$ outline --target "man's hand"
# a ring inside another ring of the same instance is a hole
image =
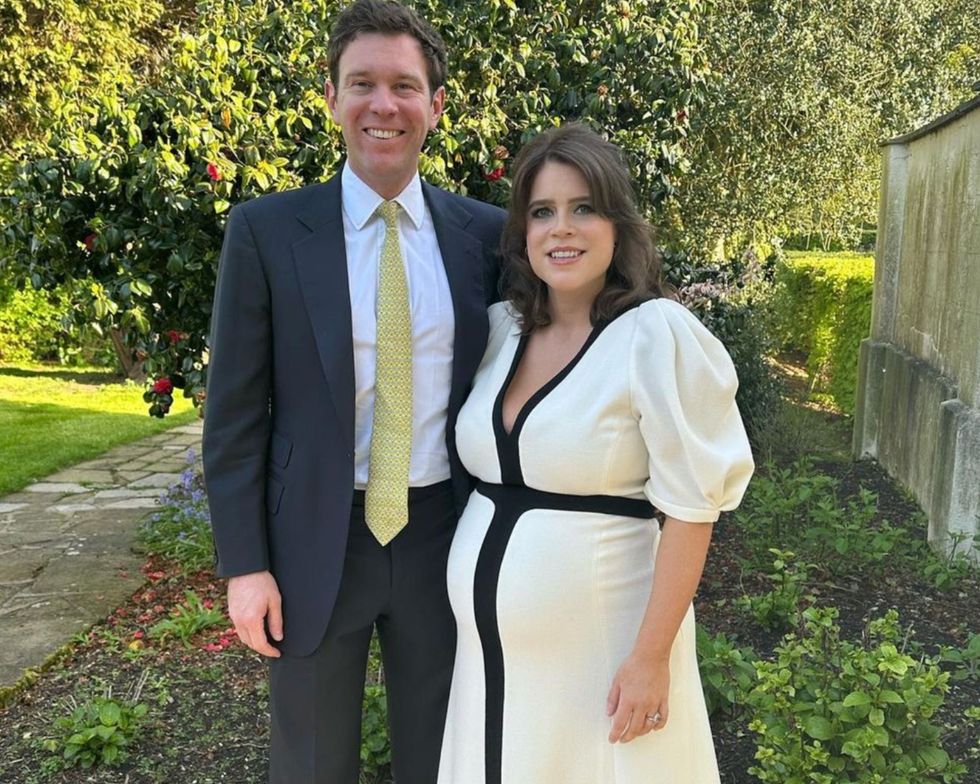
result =
[[[283,627],[281,605],[281,598],[276,581],[268,570],[229,578],[227,591],[229,616],[241,641],[251,649],[265,656],[272,657],[279,657],[281,652],[271,645],[264,629],[267,618],[269,632],[276,641],[283,640]]]

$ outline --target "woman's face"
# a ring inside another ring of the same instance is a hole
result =
[[[591,301],[603,288],[607,271],[611,263],[615,241],[615,227],[612,221],[597,214],[593,209],[588,184],[579,170],[572,165],[548,160],[539,170],[532,184],[527,215],[527,253],[533,271],[548,287],[551,294],[580,296]]]

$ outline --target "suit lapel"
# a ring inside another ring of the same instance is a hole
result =
[[[350,296],[340,194],[340,178],[338,174],[316,191],[314,200],[297,217],[310,231],[309,235],[292,245],[293,257],[307,314],[312,324],[319,357],[342,432],[346,438],[348,451],[353,453],[354,445],[355,386]]]
[[[423,190],[433,221],[452,297],[455,322],[452,379],[449,402],[450,425],[453,422],[485,349],[488,331],[488,326],[483,278],[483,244],[465,230],[473,216],[445,192],[423,182]]]

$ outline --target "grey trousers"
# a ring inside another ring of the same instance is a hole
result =
[[[437,774],[455,651],[456,630],[446,590],[446,564],[457,517],[449,482],[409,491],[409,524],[387,545],[382,548],[364,523],[363,493],[356,493],[340,591],[324,638],[312,656],[270,659],[271,746],[269,784],[358,784],[361,715],[368,651],[373,629],[377,627],[385,675],[393,771],[397,784],[434,784]]]

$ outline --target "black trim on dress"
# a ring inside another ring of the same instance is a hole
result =
[[[647,500],[601,495],[580,496],[542,491],[526,487],[520,460],[519,437],[526,420],[536,406],[570,374],[602,332],[615,318],[595,325],[580,349],[568,364],[531,396],[520,409],[510,433],[504,428],[502,411],[504,398],[527,348],[528,335],[520,337],[506,378],[494,402],[492,420],[502,484],[478,483],[476,491],[493,502],[494,512],[481,547],[474,572],[474,603],[475,619],[483,651],[486,698],[485,741],[485,784],[501,784],[504,707],[504,660],[497,616],[497,590],[501,568],[507,547],[518,521],[525,512],[534,509],[544,509],[605,514],[646,519],[654,518],[654,507]]]

